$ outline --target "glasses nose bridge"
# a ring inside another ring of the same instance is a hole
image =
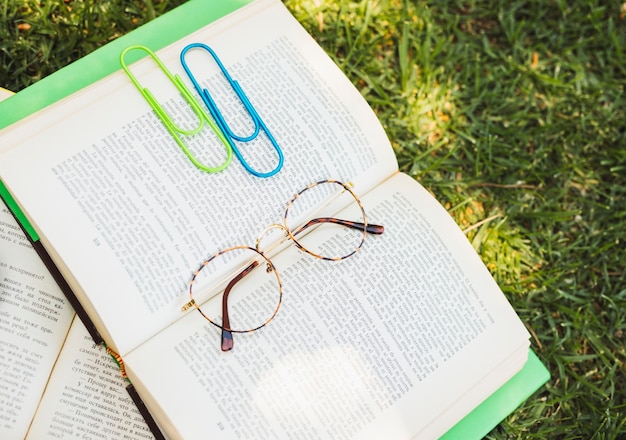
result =
[[[263,251],[261,248],[262,241],[272,230],[277,229],[282,231],[283,237],[289,237],[288,231],[285,225],[276,223],[275,223],[266,227],[258,236],[255,243],[255,248],[259,253],[264,254],[265,252],[269,252],[280,245],[283,241],[276,241],[269,247]]]

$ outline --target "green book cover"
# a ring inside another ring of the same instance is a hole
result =
[[[108,44],[79,60],[56,72],[0,103],[0,130],[89,85],[120,69],[119,55],[124,48],[133,44],[144,44],[156,51],[166,46],[250,2],[252,0],[225,0],[217,2],[208,2],[201,0],[192,0],[177,8]],[[544,384],[549,380],[549,372],[533,352],[529,349],[529,357],[523,369],[503,386],[445,434],[442,438],[446,440],[482,438]],[[0,181],[0,195],[11,208],[31,237],[35,241],[39,238]]]

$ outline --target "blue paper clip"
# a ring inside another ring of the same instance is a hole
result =
[[[183,66],[192,83],[225,135],[232,149],[246,170],[252,174],[259,177],[269,177],[274,175],[282,168],[284,160],[283,152],[273,136],[262,120],[258,113],[245,94],[237,81],[233,80],[215,52],[211,48],[204,44],[200,43],[193,43],[186,46],[181,52],[180,59]],[[212,56],[228,82],[241,101],[243,105],[248,112],[254,124],[254,129],[252,134],[248,136],[236,135],[230,128],[207,89],[201,87],[186,62],[185,57],[188,51],[195,48],[205,49]],[[258,135],[262,128],[277,154],[278,158],[278,163],[274,169],[268,172],[261,172],[252,168],[244,158],[241,152],[234,143],[233,139],[242,142],[248,142],[254,140]]]
[[[232,159],[232,149],[231,144],[220,129],[216,125],[210,117],[200,106],[189,90],[185,85],[179,75],[172,75],[155,53],[145,46],[137,45],[132,45],[123,50],[120,56],[120,62],[123,69],[134,84],[161,120],[181,149],[195,166],[206,172],[214,173],[222,171],[228,166]],[[146,88],[142,86],[126,64],[125,57],[131,50],[140,50],[145,52],[151,56],[151,57],[187,102],[199,120],[198,126],[188,131],[177,126],[165,110],[157,101],[153,94]],[[227,154],[226,160],[220,165],[213,167],[202,164],[187,147],[179,135],[193,135],[199,133],[204,127],[206,122],[216,134],[225,147]]]

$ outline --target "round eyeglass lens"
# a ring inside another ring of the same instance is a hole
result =
[[[242,246],[225,250],[206,260],[195,273],[190,283],[189,289],[190,295],[196,302],[196,307],[204,317],[217,327],[224,328],[235,333],[242,333],[256,330],[264,326],[274,318],[280,306],[282,295],[282,289],[279,276],[272,264],[266,257],[253,248]]]
[[[335,181],[325,181],[310,185],[295,196],[288,205],[285,215],[285,224],[292,239],[305,251],[319,258],[334,260],[344,259],[352,255],[362,246],[366,233],[364,226],[365,222],[365,213],[360,203],[352,191],[345,184]]]

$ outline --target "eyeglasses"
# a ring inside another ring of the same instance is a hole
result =
[[[297,248],[316,258],[331,261],[340,261],[352,256],[362,248],[367,234],[381,235],[384,231],[384,226],[368,223],[362,203],[348,184],[333,180],[323,180],[309,185],[295,195],[288,203],[284,213],[284,223],[269,225],[258,237],[254,246],[237,246],[224,249],[204,261],[194,273],[189,283],[190,300],[182,308],[183,312],[194,307],[208,321],[221,330],[221,349],[226,352],[233,348],[233,334],[254,332],[264,327],[275,318],[281,305],[283,290],[281,279],[268,254],[279,249],[292,239]],[[221,294],[221,304],[216,301],[210,301],[200,306],[197,292],[208,292],[214,297]],[[261,251],[263,239],[271,241],[271,246]],[[282,232],[280,240],[270,234],[277,230]]]

